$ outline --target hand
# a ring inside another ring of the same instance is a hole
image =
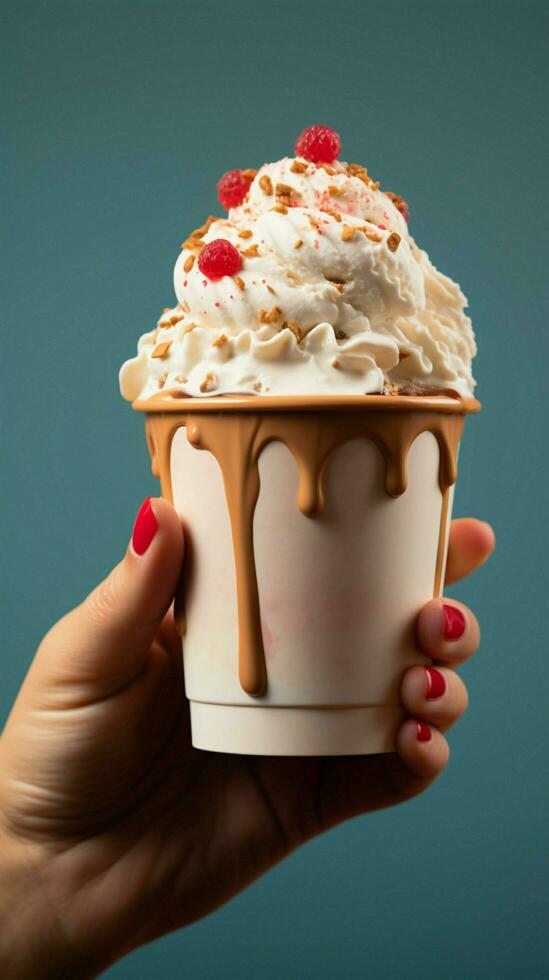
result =
[[[445,600],[453,613],[454,638],[445,640],[443,602],[433,599],[420,612],[417,627],[418,642],[437,665],[430,677],[423,666],[410,667],[402,679],[402,701],[411,717],[399,728],[397,754],[320,759],[235,756],[197,751],[191,745],[187,702],[184,697],[180,642],[169,610],[183,560],[184,540],[178,516],[164,500],[154,499],[149,515],[150,542],[140,556],[130,543],[125,558],[80,606],[59,621],[42,641],[0,740],[0,898],[6,905],[0,935],[0,958],[10,956],[10,977],[92,977],[129,950],[211,912],[308,839],[353,816],[404,801],[425,790],[445,767],[449,753],[444,733],[463,713],[468,702],[465,687],[453,669],[472,654],[480,641],[475,616],[458,602]],[[477,520],[453,521],[450,538],[447,582],[464,576],[486,560],[495,543],[491,527]]]

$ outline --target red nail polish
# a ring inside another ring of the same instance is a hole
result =
[[[138,512],[135,522],[132,537],[132,544],[135,552],[140,556],[144,554],[154,537],[158,527],[158,524],[151,506],[151,498],[147,497],[143,502]]]
[[[444,676],[436,669],[432,667],[426,667],[425,671],[427,675],[427,687],[426,698],[429,700],[434,700],[439,698],[446,692],[446,682]]]
[[[463,634],[466,627],[466,619],[462,612],[456,607],[444,603],[442,607],[444,626],[443,631],[444,639],[449,640],[458,640]]]
[[[417,722],[417,737],[418,741],[425,742],[431,740],[432,736],[431,730],[429,726],[421,722]]]

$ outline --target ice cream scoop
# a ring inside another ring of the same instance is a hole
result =
[[[230,172],[219,183],[220,200],[240,200],[223,219],[212,217],[185,240],[173,271],[177,306],[165,310],[154,329],[140,337],[137,356],[125,362],[120,372],[121,392],[127,400],[144,399],[170,389],[193,398],[227,394],[296,395],[449,392],[468,398],[474,391],[470,362],[476,351],[471,322],[464,312],[467,302],[458,285],[438,271],[408,233],[407,206],[396,194],[385,193],[361,165],[310,159],[300,155],[264,165],[257,171]],[[297,148],[312,157],[319,156],[313,142],[299,138]]]

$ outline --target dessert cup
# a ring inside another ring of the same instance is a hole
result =
[[[184,573],[175,602],[176,623],[182,636],[186,694],[189,699],[193,745],[201,749],[243,754],[306,756],[366,754],[394,751],[396,733],[405,715],[398,698],[402,673],[410,665],[428,663],[415,644],[415,619],[422,606],[442,589],[459,445],[465,414],[479,409],[478,401],[448,396],[231,396],[198,399],[166,393],[133,405],[147,414],[146,427],[153,471],[185,524],[187,549]]]

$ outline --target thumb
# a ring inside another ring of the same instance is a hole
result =
[[[108,697],[133,680],[145,665],[153,639],[172,601],[182,567],[184,547],[183,532],[180,520],[173,508],[161,498],[146,498],[138,512],[131,540],[123,559],[83,602],[54,625],[40,645],[25,685],[44,694],[50,690],[58,702],[84,703]]]

